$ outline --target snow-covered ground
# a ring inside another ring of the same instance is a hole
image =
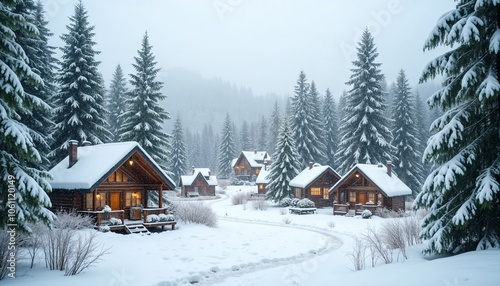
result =
[[[500,285],[500,250],[473,252],[446,258],[431,259],[420,254],[421,246],[409,247],[407,260],[385,265],[380,262],[373,269],[368,261],[365,270],[354,272],[353,267],[346,253],[352,250],[355,237],[365,231],[368,226],[378,228],[386,220],[376,217],[367,219],[333,216],[331,208],[320,209],[317,214],[299,215],[289,214],[277,206],[270,206],[266,211],[254,210],[250,201],[245,208],[241,205],[233,206],[229,197],[238,192],[256,192],[256,187],[244,186],[230,186],[226,195],[221,195],[221,199],[207,201],[219,215],[218,227],[214,228],[198,225],[179,223],[177,230],[147,235],[123,235],[111,233],[99,233],[99,241],[113,248],[97,265],[76,276],[65,277],[63,272],[47,270],[42,260],[32,269],[27,268],[26,261],[19,261],[15,279],[5,278],[2,285],[73,285],[175,285],[196,282],[200,285],[405,285],[440,285],[447,286],[478,285]]]

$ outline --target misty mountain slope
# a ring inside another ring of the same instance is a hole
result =
[[[269,117],[272,111],[275,101],[278,100],[278,104],[284,108],[286,100],[281,96],[271,94],[264,96],[259,96],[253,95],[252,91],[248,88],[240,88],[236,86],[218,79],[207,79],[195,72],[180,68],[172,68],[164,71],[159,76],[165,84],[162,90],[167,97],[162,105],[170,114],[172,118],[178,113],[180,114],[184,127],[189,130],[201,132],[205,123],[211,123],[214,130],[220,130],[224,117],[228,112],[238,129],[245,120],[249,123],[253,121],[257,122],[263,116]],[[172,130],[173,121],[168,119],[164,126],[168,131]]]

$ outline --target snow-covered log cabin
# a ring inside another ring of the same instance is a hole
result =
[[[390,160],[385,167],[383,164],[357,164],[342,177],[330,190],[331,196],[335,198],[334,206],[334,214],[344,214],[350,210],[355,210],[358,215],[364,208],[373,211],[380,207],[384,207],[388,209],[396,211],[405,209],[405,198],[412,194],[411,189],[398,178],[392,171],[392,165]]]
[[[271,163],[271,158],[266,151],[260,151],[254,150],[256,151],[242,151],[238,158],[233,159],[232,163],[232,167],[235,175],[237,179],[241,180],[250,181],[254,181],[257,177],[259,175],[260,171],[263,166]]]
[[[334,169],[329,166],[324,166],[317,164],[310,163],[306,168],[290,181],[289,185],[293,190],[295,198],[307,198],[313,201],[317,207],[322,207],[331,206],[333,201],[329,194],[329,189],[341,178]]]
[[[102,216],[109,216],[122,219],[145,220],[149,214],[167,214],[167,209],[163,206],[162,191],[175,189],[175,183],[137,142],[126,142],[91,145],[85,142],[78,148],[78,141],[70,140],[69,145],[69,155],[50,170],[52,191],[49,195],[51,199],[53,210],[74,210],[95,217],[97,226],[100,224]],[[157,203],[147,205],[150,198],[155,198]],[[111,212],[107,211],[103,214],[103,209],[106,205],[111,208]]]
[[[207,196],[215,196],[215,188],[217,185],[217,180],[216,176],[212,175],[209,168],[192,168],[192,175],[181,176],[179,184],[181,188],[181,192],[182,196],[188,197]]]

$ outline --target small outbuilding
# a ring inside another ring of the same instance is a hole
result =
[[[254,181],[257,177],[264,166],[271,164],[271,158],[266,151],[256,151],[242,151],[238,157],[232,160],[232,167],[236,178],[240,180],[250,181]]]
[[[215,196],[215,189],[217,185],[217,180],[216,176],[212,175],[209,168],[192,168],[192,175],[181,176],[180,182],[181,192],[182,196],[188,197],[207,196]]]

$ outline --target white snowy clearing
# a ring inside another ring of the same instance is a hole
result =
[[[366,269],[354,272],[352,263],[346,254],[353,249],[355,236],[365,232],[367,226],[378,228],[386,219],[333,216],[331,208],[319,209],[317,214],[298,215],[285,213],[283,208],[271,205],[266,211],[253,209],[250,201],[245,208],[241,205],[232,205],[229,196],[240,191],[256,192],[256,186],[230,186],[220,200],[207,201],[219,216],[218,228],[211,228],[200,225],[178,223],[178,230],[146,235],[126,235],[111,233],[101,233],[98,237],[99,241],[112,248],[102,261],[76,276],[66,276],[60,271],[49,271],[41,259],[32,270],[25,258],[19,257],[15,279],[7,277],[2,281],[2,285],[49,285],[53,286],[104,285],[189,285],[193,283],[200,285],[400,285],[441,285],[445,286],[482,285],[500,285],[500,250],[477,251],[451,257],[431,259],[420,254],[421,245],[408,248],[408,260],[384,264],[380,260],[372,269],[370,257],[366,262]]]

